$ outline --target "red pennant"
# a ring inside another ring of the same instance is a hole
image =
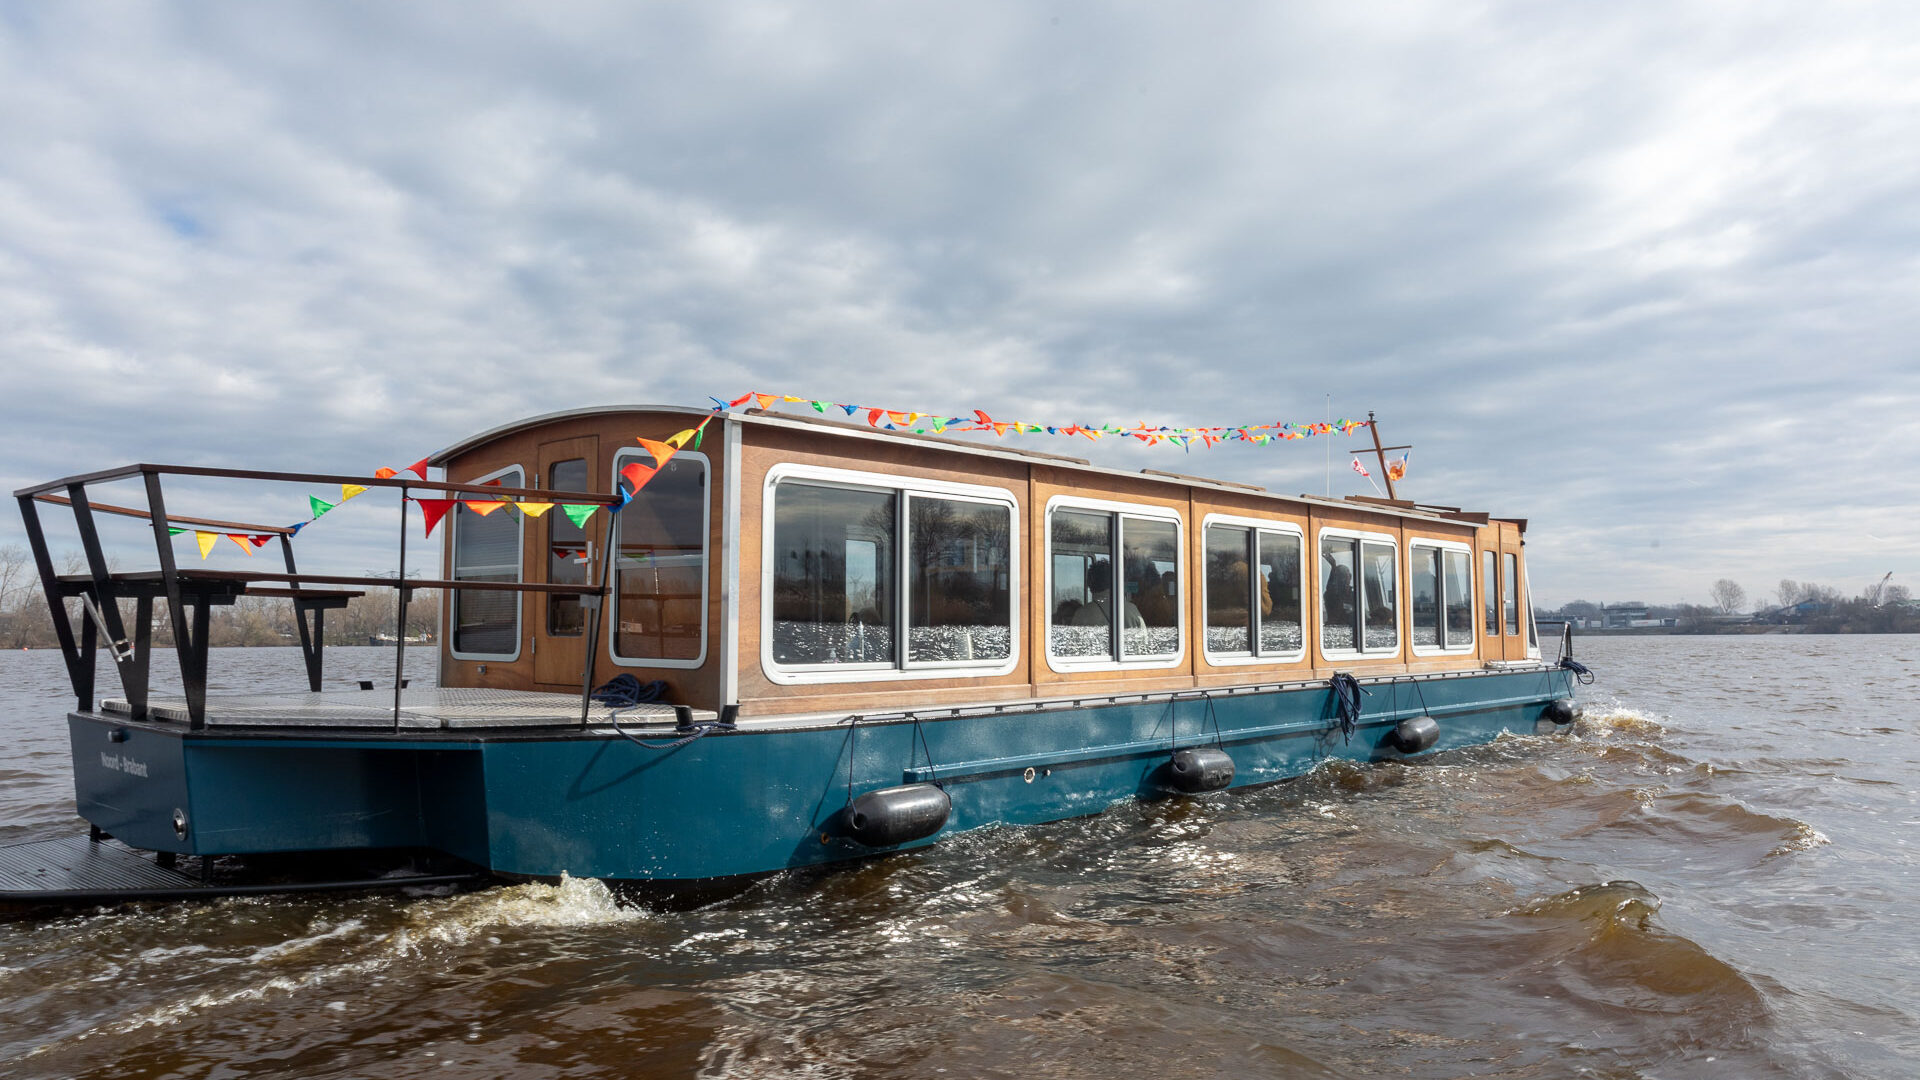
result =
[[[428,479],[427,473],[428,463],[428,458],[423,458],[415,463],[406,467],[406,471],[412,472],[419,476],[423,481]]]
[[[657,469],[638,462],[633,462],[622,468],[621,473],[629,482],[636,493],[646,485],[657,474]]]
[[[867,410],[867,417],[870,427],[877,427],[880,419],[884,414],[885,410],[878,408],[871,408]]]
[[[249,535],[248,539],[256,548],[263,547],[273,539],[272,534],[256,534],[254,535]]]
[[[420,505],[425,522],[425,535],[430,537],[435,527],[459,500],[449,499],[431,499],[421,498],[414,500]]]

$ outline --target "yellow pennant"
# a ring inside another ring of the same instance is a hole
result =
[[[210,552],[219,539],[219,534],[205,531],[196,531],[195,536],[203,561],[207,558]]]
[[[351,499],[367,490],[364,486],[349,484],[342,484],[342,502]]]
[[[556,504],[549,502],[523,502],[515,504],[527,517],[539,518]]]

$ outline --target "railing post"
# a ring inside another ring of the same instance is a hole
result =
[[[19,507],[39,575],[58,643],[67,666],[70,682],[81,711],[93,708],[93,666],[91,652],[87,654],[84,665],[68,614],[63,593],[53,565],[34,497],[27,495],[18,497]]]
[[[407,525],[406,504],[408,497],[405,483],[400,486],[400,508],[399,550],[396,586],[398,595],[396,625],[396,666],[394,680],[393,723],[395,732],[399,731],[402,689],[404,682],[404,659],[406,640],[406,619],[410,590],[406,585],[406,557]]]
[[[204,652],[206,642],[196,642],[189,626],[188,615],[183,605],[177,566],[174,558],[159,473],[145,470],[144,475],[151,523],[155,537],[158,557],[188,708],[190,730],[201,730],[205,725],[205,679],[204,664],[196,665],[193,658],[196,648]],[[200,669],[197,680],[194,669],[197,665]]]

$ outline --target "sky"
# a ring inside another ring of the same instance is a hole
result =
[[[352,474],[405,464],[477,431],[550,410],[619,403],[701,404],[754,390],[901,409],[1064,423],[1243,424],[1376,414],[1387,442],[1414,444],[1403,496],[1527,519],[1534,600],[1704,601],[1723,576],[1763,599],[1785,577],[1857,592],[1885,573],[1920,588],[1920,5],[1774,2],[1462,3],[596,3],[50,4],[0,0],[0,470],[7,489],[138,461]],[[1347,462],[1362,433],[1327,451],[1320,440],[1196,450],[1027,438],[1016,445],[1305,492],[1372,493]],[[398,525],[390,502],[345,506],[298,541],[306,568],[390,565]],[[272,521],[305,518],[304,489],[218,495],[185,485],[174,511]],[[0,544],[23,537],[12,513],[0,517]]]

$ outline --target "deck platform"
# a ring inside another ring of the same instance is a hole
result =
[[[0,846],[0,905],[86,904],[352,890],[473,883],[487,879],[481,872],[437,873],[409,873],[353,880],[252,882],[204,881],[175,869],[158,865],[155,861],[111,841],[92,841],[85,837],[69,837]]]
[[[578,695],[483,688],[423,688],[401,690],[397,728],[405,731],[516,728],[578,728],[581,724],[581,700]],[[209,728],[289,728],[395,730],[394,692],[388,689],[262,694],[207,695],[205,724]],[[615,712],[624,727],[671,727],[676,719],[672,705],[652,702],[613,710],[595,701],[587,714],[588,727],[608,726]],[[155,696],[148,704],[152,719],[186,724],[189,716],[185,699]],[[131,716],[131,707],[123,698],[102,701],[102,714]],[[713,711],[695,709],[695,721],[711,721],[718,717]]]

